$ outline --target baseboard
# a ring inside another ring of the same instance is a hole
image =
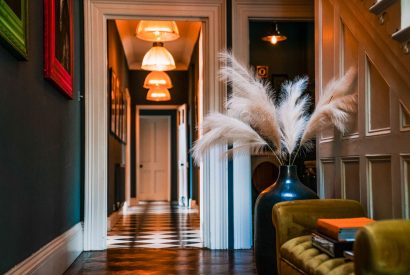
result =
[[[79,223],[52,241],[41,248],[28,258],[14,267],[6,273],[6,275],[17,274],[36,274],[40,275],[47,274],[63,274],[66,269],[73,263],[83,250],[83,227],[81,223]]]
[[[107,219],[107,231],[110,231],[112,228],[116,223],[120,217],[120,215],[125,213],[128,207],[127,202],[124,202],[123,206],[118,210],[112,213]]]

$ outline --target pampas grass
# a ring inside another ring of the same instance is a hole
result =
[[[228,154],[234,152],[260,152],[266,149],[270,150],[278,160],[280,164],[293,164],[298,154],[304,150],[309,150],[311,144],[310,140],[314,137],[317,132],[331,125],[335,125],[342,133],[346,130],[346,124],[351,113],[356,110],[357,94],[349,94],[356,77],[356,70],[352,68],[340,79],[331,81],[326,87],[323,94],[320,98],[312,115],[308,117],[307,110],[311,100],[303,93],[307,86],[308,78],[304,77],[283,83],[281,90],[281,96],[276,104],[270,84],[256,77],[254,71],[236,60],[230,52],[222,52],[219,59],[225,64],[220,71],[220,78],[224,81],[231,84],[233,88],[232,94],[226,102],[227,114],[213,113],[206,116],[202,124],[202,130],[203,134],[193,147],[193,158],[198,163],[202,155],[216,144],[235,143],[234,149],[226,150]]]
[[[357,72],[355,68],[351,67],[343,77],[338,80],[331,80],[324,90],[317,104],[315,109],[308,122],[300,143],[303,144],[315,136],[316,133],[321,130],[334,124],[342,134],[346,131],[346,125],[349,118],[349,113],[352,113],[356,111],[357,103],[356,105],[357,98],[357,94],[349,94],[356,77]]]
[[[259,152],[266,146],[268,146],[267,142],[253,129],[247,124],[238,119],[219,113],[212,113],[207,116],[203,123],[202,127],[203,135],[199,141],[194,144],[193,151],[193,156],[196,162],[199,163],[200,157],[213,146],[217,144],[231,143],[235,142],[238,146],[233,149],[236,151]],[[230,153],[228,149],[227,153]]]

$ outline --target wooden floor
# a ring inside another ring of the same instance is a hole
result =
[[[253,261],[253,253],[251,250],[219,251],[204,249],[155,249],[139,248],[121,249],[115,248],[100,252],[83,252],[81,255],[65,274],[153,274],[157,275],[170,274],[208,274],[212,275],[217,274],[257,274]]]
[[[80,256],[64,274],[177,274],[250,274],[256,274],[252,250],[212,250],[200,248],[202,244],[198,236],[199,228],[199,219],[195,212],[178,209],[174,206],[153,204],[142,204],[133,209],[123,216],[108,234],[108,249],[104,251],[92,252],[83,252]]]

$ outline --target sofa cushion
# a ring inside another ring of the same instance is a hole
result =
[[[347,274],[354,274],[354,269],[353,262],[346,262],[344,258],[330,258],[327,254],[323,253],[314,247],[312,246],[311,235],[306,235],[304,236],[296,237],[284,243],[280,249],[280,254],[284,261],[292,264],[301,271],[307,274],[313,274],[317,275],[328,274],[342,275]]]

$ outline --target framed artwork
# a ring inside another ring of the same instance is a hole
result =
[[[27,26],[28,24],[28,0],[0,0],[0,35],[6,47],[7,47],[20,59],[26,60],[28,57],[28,30]]]
[[[110,130],[112,134],[115,134],[116,126],[116,120],[115,103],[116,89],[117,77],[115,73],[114,73],[112,69],[109,70],[110,78],[109,76],[110,82],[109,96],[110,102],[109,100],[110,120]]]
[[[121,92],[120,87],[120,83],[118,77],[117,79],[115,97],[115,117],[116,123],[115,121],[116,126],[115,131],[115,135],[119,140],[120,138],[120,100]]]
[[[126,124],[127,115],[125,91],[124,89],[121,89],[120,81],[115,72],[110,67],[109,71],[109,75],[110,83],[108,91],[109,105],[109,116],[110,120],[109,123],[110,133],[121,142],[126,144],[126,137],[127,133]]]
[[[124,144],[126,144],[127,140],[127,106],[128,100],[127,102],[126,91],[128,90],[127,87],[124,91],[123,96],[122,114],[122,126],[121,139]]]
[[[44,73],[44,77],[52,81],[67,97],[73,99],[73,12],[73,0],[44,0]]]

